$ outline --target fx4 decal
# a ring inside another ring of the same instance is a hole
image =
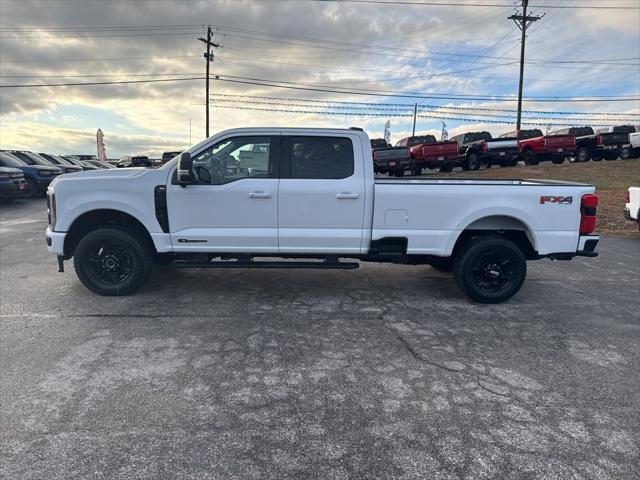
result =
[[[540,204],[564,204],[568,205],[573,203],[573,196],[540,196]]]

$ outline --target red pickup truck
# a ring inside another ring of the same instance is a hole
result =
[[[576,138],[574,134],[544,135],[540,129],[532,129],[528,130],[519,130],[503,134],[499,138],[506,138],[513,137],[517,139],[518,149],[526,165],[536,165],[541,161],[551,160],[555,164],[560,164],[564,162],[566,158],[575,156],[576,150]]]
[[[405,146],[409,147],[411,154],[411,173],[414,175],[421,175],[424,168],[433,169],[438,169],[445,172],[450,172],[455,165],[459,162],[459,144],[454,141],[446,141],[438,142],[434,135],[422,135],[404,138],[398,141],[395,146]]]

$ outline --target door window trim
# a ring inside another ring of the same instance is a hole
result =
[[[289,134],[281,136],[280,167],[280,179],[315,180],[344,180],[350,178],[356,175],[357,167],[357,160],[358,156],[356,152],[356,143],[353,137],[349,136],[331,135],[322,135],[304,134]],[[350,174],[344,177],[332,178],[302,178],[293,176],[292,148],[291,137],[311,137],[337,139],[348,139],[351,145],[352,159],[352,170]]]
[[[264,135],[254,134],[229,135],[218,139],[213,143],[208,144],[203,148],[198,151],[191,154],[192,158],[202,153],[216,145],[234,138],[251,137],[264,137],[269,138],[270,145],[269,148],[269,164],[271,172],[269,176],[261,177],[257,176],[247,177],[241,177],[232,181],[220,184],[199,184],[189,185],[189,187],[199,187],[197,186],[210,187],[228,185],[239,181],[251,179],[263,179],[268,180],[279,179],[280,166],[282,162],[282,136],[278,134],[276,135],[270,134]],[[176,161],[171,177],[171,185],[178,185],[177,176],[177,168],[178,164]]]

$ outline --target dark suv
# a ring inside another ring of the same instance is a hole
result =
[[[148,156],[124,156],[119,159],[117,166],[118,168],[133,167],[151,167],[152,163]]]
[[[45,165],[34,162],[29,164],[22,160],[20,156],[11,153],[6,151],[0,151],[0,166],[13,168],[17,168],[23,172],[26,183],[25,195],[29,197],[34,197],[40,194],[44,194],[48,186],[55,177],[63,173],[62,170],[52,165]]]

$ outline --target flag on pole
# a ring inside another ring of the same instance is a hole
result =
[[[390,144],[390,120],[387,120],[386,124],[385,122],[384,133],[384,138],[387,144]]]
[[[107,161],[106,152],[104,143],[103,138],[104,140],[104,135],[100,127],[97,131],[96,135],[97,145],[97,156],[100,161]]]
[[[441,140],[443,141],[448,140],[448,133],[446,127],[446,125],[444,121],[442,121],[442,127]]]

